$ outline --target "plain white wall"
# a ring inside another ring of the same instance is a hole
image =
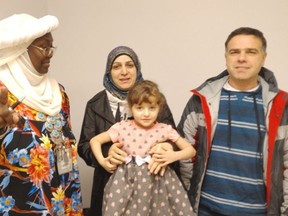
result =
[[[107,56],[110,50],[119,45],[127,45],[135,50],[141,61],[144,78],[156,81],[166,96],[176,122],[178,123],[184,106],[191,95],[190,90],[201,84],[204,80],[221,72],[225,69],[224,51],[224,42],[231,31],[241,26],[248,26],[260,29],[265,35],[268,42],[268,55],[265,66],[274,71],[280,87],[288,91],[287,78],[288,62],[287,58],[288,44],[288,0],[217,0],[183,0],[179,1],[171,0],[148,0],[144,1],[126,0],[63,0],[59,1],[55,0],[46,1],[42,0],[1,0],[0,19],[15,13],[24,12],[29,13],[37,17],[48,14],[56,15],[60,21],[60,28],[53,33],[55,43],[58,47],[57,52],[52,61],[50,72],[58,81],[64,85],[70,97],[73,129],[77,138],[79,138],[83,115],[86,103],[94,94],[103,89],[102,81],[106,63]],[[92,171],[80,158],[80,170],[84,207],[89,207],[92,179]]]

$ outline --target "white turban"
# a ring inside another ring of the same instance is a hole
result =
[[[41,74],[37,72],[32,63],[28,54],[27,49],[34,40],[41,37],[57,28],[59,24],[58,20],[55,16],[47,15],[39,19],[27,14],[16,14],[0,21],[0,80],[9,90],[13,94],[18,98],[25,97],[23,103],[32,108],[40,112],[43,112],[49,115],[55,115],[60,111],[62,99],[58,83],[55,79],[49,77],[48,74]]]
[[[47,15],[39,19],[27,14],[15,14],[0,21],[0,66],[1,66],[10,61],[16,58],[20,55],[25,52],[27,47],[36,39],[54,30],[58,27],[59,23],[58,19],[55,16]]]

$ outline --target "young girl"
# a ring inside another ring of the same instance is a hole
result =
[[[163,95],[159,90],[156,84],[147,80],[140,82],[131,88],[127,97],[128,104],[133,116],[133,120],[126,120],[115,124],[107,131],[96,136],[91,139],[90,144],[93,153],[101,166],[109,172],[113,173],[108,182],[104,190],[103,205],[102,209],[103,215],[115,216],[124,215],[142,216],[145,215],[165,215],[169,216],[182,215],[188,216],[194,214],[186,193],[180,181],[174,171],[168,167],[163,176],[151,174],[148,169],[148,164],[151,159],[149,152],[153,144],[163,142],[168,140],[176,143],[180,150],[175,152],[171,150],[163,151],[154,154],[153,159],[165,166],[177,160],[188,159],[194,156],[196,152],[192,145],[186,141],[169,125],[156,122],[158,114],[165,103],[165,99]],[[119,166],[114,173],[114,167],[109,161],[110,157],[104,158],[100,146],[110,141],[124,143],[123,148],[127,153],[126,163]]]

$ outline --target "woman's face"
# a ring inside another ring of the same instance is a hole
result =
[[[28,53],[31,61],[35,69],[41,74],[46,74],[48,71],[50,64],[50,59],[52,58],[53,54],[46,56],[48,55],[44,55],[43,50],[41,50],[41,48],[43,49],[48,48],[52,48],[53,46],[53,38],[51,33],[48,33],[43,36],[34,40],[30,46],[28,48]]]
[[[137,74],[137,70],[135,65],[132,59],[127,55],[119,55],[114,61],[111,68],[111,74],[112,80],[116,86],[120,89],[124,91],[128,91],[134,84],[136,82]]]

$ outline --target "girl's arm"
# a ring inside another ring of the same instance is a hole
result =
[[[103,132],[93,137],[90,141],[90,146],[92,151],[98,162],[107,172],[112,173],[116,170],[117,166],[114,165],[110,163],[110,160],[111,156],[109,156],[106,158],[103,157],[101,146],[102,145],[108,142],[111,142],[111,139],[108,132],[106,131],[107,132]]]
[[[181,160],[189,159],[195,156],[196,152],[196,151],[192,145],[183,138],[181,137],[179,137],[175,143],[178,147],[181,150],[177,151],[174,151],[170,149],[165,149],[165,147],[161,147],[166,151],[162,151],[158,153],[155,153],[153,156],[157,162],[162,162],[161,166],[165,166],[176,161]]]

